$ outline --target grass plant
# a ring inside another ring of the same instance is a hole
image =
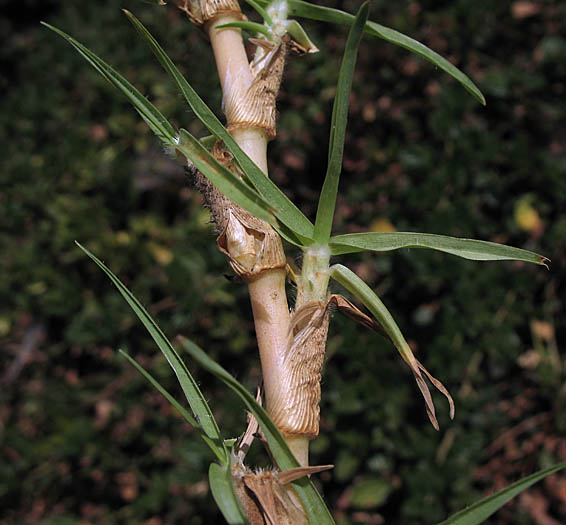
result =
[[[483,262],[512,260],[546,266],[549,260],[533,252],[491,242],[415,232],[374,232],[341,234],[332,232],[339,192],[350,99],[358,50],[365,35],[378,37],[413,52],[453,77],[483,105],[486,100],[472,81],[449,62],[419,42],[369,20],[370,2],[363,3],[355,15],[297,0],[246,0],[262,23],[248,21],[236,0],[181,0],[177,5],[211,42],[222,90],[226,126],[210,110],[151,34],[131,12],[125,14],[150,47],[197,118],[213,137],[196,137],[186,129],[173,126],[164,114],[124,77],[86,47],[60,29],[44,24],[70,43],[107,81],[122,92],[165,147],[180,157],[195,178],[219,232],[217,243],[239,280],[248,286],[264,380],[258,399],[187,337],[181,347],[198,363],[226,384],[240,399],[251,415],[247,429],[236,439],[224,436],[186,363],[142,305],[101,260],[83,246],[78,246],[105,272],[152,336],[177,376],[191,411],[187,410],[126,352],[121,353],[181,414],[199,433],[212,452],[209,473],[209,487],[227,523],[333,523],[333,518],[310,477],[332,465],[309,465],[309,443],[319,435],[320,384],[332,307],[388,338],[413,373],[432,426],[439,428],[429,382],[447,398],[452,419],[456,408],[448,390],[417,360],[392,315],[373,289],[347,265],[330,259],[364,251],[382,253],[409,247],[435,250],[466,259]],[[268,177],[267,144],[276,137],[276,100],[286,60],[291,49],[307,56],[319,50],[293,16],[351,26],[337,79],[330,129],[327,168],[313,223]],[[466,524],[480,523],[512,497],[544,477],[565,467],[563,462],[528,477],[454,515],[443,523]],[[255,472],[245,464],[246,452],[257,435],[261,437],[273,459],[276,468],[266,472]],[[289,267],[285,253],[286,245],[302,251],[302,265],[299,271]],[[329,292],[332,281],[342,285],[352,296],[353,300]],[[297,293],[291,309],[288,304],[289,280]],[[243,35],[255,49],[252,58],[247,55]],[[373,317],[363,313],[353,301],[363,304]]]

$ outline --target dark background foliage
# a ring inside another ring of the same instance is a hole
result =
[[[368,36],[363,41],[354,85],[335,232],[344,233],[369,229],[430,232],[503,242],[542,253],[552,259],[551,270],[514,263],[477,263],[419,250],[342,258],[378,290],[412,344],[418,358],[450,389],[458,407],[452,423],[443,399],[437,398],[441,432],[433,431],[410,373],[389,343],[336,315],[332,324],[323,387],[321,435],[312,445],[312,464],[336,463],[335,470],[320,475],[322,489],[339,523],[433,523],[482,495],[566,457],[565,362],[561,345],[566,336],[564,313],[566,254],[566,5],[558,0],[482,2],[373,1],[372,19],[414,36],[453,61],[476,81],[489,101],[483,108],[453,80],[406,51]],[[180,393],[167,363],[104,275],[73,244],[77,239],[106,261],[144,303],[172,339],[179,333],[192,338],[253,390],[260,375],[246,287],[224,279],[230,268],[216,249],[207,214],[179,164],[170,158],[137,115],[65,42],[37,24],[41,18],[69,32],[121,71],[178,124],[200,134],[201,128],[119,8],[132,9],[150,29],[208,103],[220,113],[220,95],[208,42],[172,5],[159,8],[133,1],[1,1],[0,150],[0,346],[0,523],[192,523],[220,523],[205,477],[211,454],[186,424],[116,352],[119,347],[130,351],[173,392]],[[279,103],[279,134],[270,151],[272,177],[312,218],[325,167],[330,111],[346,28],[306,23],[322,53],[289,60]],[[489,523],[557,524],[566,522],[566,476],[554,475],[506,507]],[[242,407],[215,379],[192,366],[227,436],[239,435],[246,423]],[[354,12],[358,2],[329,0],[326,4]],[[250,459],[267,464],[258,449]]]

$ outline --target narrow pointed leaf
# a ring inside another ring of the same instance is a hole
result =
[[[298,463],[288,448],[283,437],[269,418],[266,411],[255,400],[253,395],[224,369],[218,363],[214,361],[201,349],[196,344],[189,340],[183,339],[182,343],[183,347],[200,365],[220,379],[240,397],[250,411],[256,418],[261,427],[265,426],[266,438],[270,446],[271,451],[275,459],[282,470],[298,467]]]
[[[212,149],[216,142],[216,137],[212,135],[208,135],[210,136],[200,137],[199,142],[209,151]]]
[[[413,354],[400,329],[390,313],[379,297],[375,293],[364,281],[348,268],[340,264],[336,264],[330,267],[331,277],[359,299],[371,312],[389,337],[400,353],[404,361],[408,363],[412,360]]]
[[[434,378],[414,356],[400,329],[390,313],[380,299],[364,281],[348,268],[337,263],[330,268],[330,276],[362,301],[365,306],[370,310],[411,370],[415,378],[418,387],[424,399],[428,417],[436,430],[440,429],[435,414],[435,409],[430,392],[422,374],[423,372],[431,382],[447,399],[449,403],[451,420],[454,416],[454,403],[451,396],[441,382]]]
[[[166,148],[170,147],[172,140],[170,136],[165,136],[154,120],[151,120],[146,114],[136,107],[134,107],[135,110],[146,123],[151,130],[156,136],[158,138],[163,142]]]
[[[216,463],[212,463],[209,468],[209,482],[212,494],[223,516],[229,525],[245,525],[246,519],[237,499],[232,482],[230,464],[224,465],[220,465]]]
[[[549,468],[541,470],[512,484],[505,488],[473,504],[469,507],[455,514],[438,525],[478,525],[482,523],[490,516],[498,510],[510,500],[523,491],[535,483],[560,470],[566,468],[566,461]]]
[[[278,234],[284,239],[291,244],[292,244],[298,248],[304,248],[304,240],[286,226],[280,223],[280,224],[274,227]]]
[[[189,340],[184,339],[183,344],[184,348],[198,363],[225,383],[231,390],[237,394],[257,420],[268,443],[272,454],[282,471],[299,467],[299,464],[288,447],[283,437],[271,420],[265,409],[258,404],[252,394],[222,367],[206,355],[199,347]],[[304,505],[310,523],[322,525],[329,525],[335,523],[320,495],[315,488],[310,479],[304,477],[292,482]]]
[[[272,210],[267,202],[254,189],[249,186],[228,169],[222,165],[212,156],[201,142],[185,130],[181,128],[175,148],[194,164],[197,169],[223,194],[239,206],[256,216],[272,224],[276,223],[271,214]]]
[[[107,80],[118,89],[122,91],[150,126],[153,132],[164,142],[168,144],[173,144],[176,133],[172,126],[158,109],[153,105],[128,81],[125,78],[79,42],[61,30],[43,22],[42,24],[64,38]]]
[[[158,326],[138,300],[108,268],[93,254],[77,242],[77,246],[103,270],[116,287],[150,334],[176,374],[182,389],[195,415],[195,419],[199,422],[202,429],[207,436],[216,443],[221,444],[224,449],[223,463],[228,462],[228,454],[223,444],[219,429],[211,411],[203,395],[188,369],[176,351]]]
[[[160,392],[175,409],[182,415],[185,420],[195,428],[202,431],[202,427],[194,418],[158,381],[135,360],[128,354],[120,348],[119,353],[127,359],[131,365],[135,367],[142,376]],[[225,452],[224,448],[213,441],[201,432],[201,436],[219,460],[224,462],[225,458]]]
[[[47,26],[65,38],[109,81],[127,95],[134,106],[150,127],[166,144],[175,146],[182,153],[225,195],[234,202],[254,215],[273,224],[270,207],[263,198],[227,169],[219,164],[201,144],[186,131],[182,129],[179,136],[161,113],[134,87],[124,78],[78,42],[63,32],[51,26]]]
[[[154,38],[135,16],[129,12],[125,11],[130,20],[146,40],[154,53],[164,68],[175,82],[196,116],[207,128],[213,135],[222,140],[252,184],[271,206],[277,218],[306,242],[313,240],[313,225],[305,216],[274,183],[270,180],[244,151],[239,146],[214,114],[194,90]]]
[[[194,418],[164,387],[141,365],[125,351],[119,348],[119,353],[126,358],[133,367],[136,368],[139,373],[166,398],[169,403],[181,414],[186,421],[196,428],[201,428],[200,424]]]
[[[302,26],[295,20],[291,20],[288,24],[287,29],[288,32],[295,41],[297,42],[305,49],[306,53],[316,53],[320,51],[316,45],[312,41]]]
[[[270,16],[267,12],[267,11],[262,8],[255,0],[245,0],[247,4],[248,4],[256,10],[268,25],[273,25],[273,22]]]
[[[485,106],[485,98],[477,86],[473,83],[471,79],[447,60],[423,44],[395,30],[368,20],[365,28],[365,32],[411,51],[439,68],[454,78],[481,103]],[[337,9],[320,6],[299,0],[288,0],[290,14],[296,16],[314,20],[345,25],[351,25],[354,21],[354,16],[343,11]],[[262,5],[267,5],[270,0],[256,0]]]
[[[339,75],[336,95],[334,101],[331,123],[328,166],[326,175],[318,205],[314,234],[315,242],[326,245],[330,236],[331,232],[343,156],[344,142],[348,116],[349,100],[359,45],[363,34],[363,29],[369,13],[369,2],[365,2],[360,8],[349,34]]]
[[[533,252],[492,242],[469,239],[458,238],[440,235],[405,232],[370,232],[333,236],[330,240],[331,254],[337,255],[368,250],[379,252],[383,252],[406,248],[426,248],[440,251],[475,261],[516,260],[543,265],[547,265],[548,259]]]
[[[267,26],[255,22],[243,21],[237,21],[215,26],[215,29],[232,28],[237,28],[242,29],[251,33],[260,33],[264,35],[269,38],[273,36],[270,30]]]
[[[369,21],[366,27],[366,32],[371,35],[382,39],[412,52],[431,63],[452,77],[457,81],[475,98],[483,105],[486,105],[486,99],[480,90],[470,78],[450,62],[446,59],[420,42],[391,28]]]

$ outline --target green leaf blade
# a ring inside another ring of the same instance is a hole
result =
[[[166,399],[183,417],[186,421],[196,428],[200,428],[201,426],[191,414],[148,372],[148,371],[126,352],[119,348],[119,353],[128,360],[129,363],[157,390],[163,395]]]
[[[69,43],[109,82],[126,96],[150,126],[152,130],[161,140],[167,144],[173,144],[176,133],[173,127],[159,110],[144,97],[132,84],[105,62],[79,42],[66,33],[59,29],[42,21],[43,25],[65,39]]]
[[[202,431],[202,427],[194,418],[157,380],[134,359],[127,353],[120,348],[119,353],[126,358],[133,367],[155,388],[163,395],[166,399],[182,416],[185,420],[195,428],[201,430],[201,436],[218,459],[222,462],[225,460],[225,452],[224,447],[220,446],[217,442],[210,439]]]
[[[365,28],[367,33],[404,48],[428,61],[455,79],[483,105],[486,103],[485,98],[479,89],[471,79],[447,60],[437,53],[418,41],[393,29],[381,25],[374,22],[368,21]],[[355,16],[340,10],[316,5],[299,0],[288,0],[291,15],[324,22],[328,22],[343,25],[352,25]],[[262,5],[267,5],[270,0],[256,0]]]
[[[287,30],[293,39],[297,42],[305,49],[306,53],[316,53],[320,51],[318,48],[310,38],[302,26],[295,20],[291,20],[287,26]]]
[[[223,368],[204,353],[199,347],[189,340],[183,340],[183,347],[198,363],[225,383],[231,390],[237,394],[257,420],[268,443],[272,454],[282,471],[298,467],[299,465],[286,443],[282,435],[273,423],[264,408],[259,405],[251,393]],[[304,477],[292,482],[304,505],[310,523],[322,525],[333,525],[334,521],[323,500],[310,479]]]
[[[247,4],[248,4],[258,12],[265,22],[269,25],[273,25],[273,22],[270,16],[267,12],[267,11],[262,8],[255,0],[245,0]]]
[[[369,13],[369,2],[365,2],[360,8],[349,34],[340,71],[331,121],[331,127],[329,149],[329,157],[327,171],[318,205],[314,233],[315,242],[325,245],[330,237],[332,226],[342,164],[345,136],[348,116],[349,102],[358,50],[363,34],[363,29]]]
[[[395,30],[370,21],[367,25],[366,31],[370,34],[399,46],[417,55],[431,63],[455,79],[475,98],[483,105],[486,106],[486,100],[483,94],[471,79],[449,61],[420,42]]]
[[[243,21],[237,21],[215,26],[216,29],[233,28],[237,28],[242,29],[250,33],[260,33],[269,38],[273,36],[268,27],[264,25],[255,22]]]
[[[381,300],[376,294],[361,278],[348,268],[340,264],[336,264],[330,267],[330,276],[355,296],[358,297],[379,322],[386,333],[398,350],[405,361],[409,362],[412,356],[412,352],[399,327],[391,314]]]
[[[472,239],[465,239],[433,234],[427,234],[408,232],[370,232],[333,236],[330,240],[331,254],[336,255],[348,253],[353,253],[365,250],[384,252],[406,248],[420,248],[431,249],[455,255],[469,260],[480,261],[492,261],[515,260],[547,266],[548,259],[533,252],[492,242]]]
[[[195,115],[212,134],[223,142],[232,154],[243,171],[257,190],[270,205],[273,209],[275,217],[307,243],[312,243],[314,226],[306,217],[290,200],[265,174],[241,148],[234,139],[192,87],[155,39],[134,15],[129,12],[124,11],[134,26],[145,39],[165,70],[174,81],[188,103]]]
[[[273,211],[265,199],[228,169],[217,161],[207,150],[201,142],[185,130],[181,128],[175,147],[181,153],[224,195],[236,204],[257,217],[262,219],[271,224],[276,224],[271,213]]]
[[[209,482],[211,491],[216,502],[223,516],[229,525],[245,525],[246,519],[240,506],[232,484],[231,469],[230,464],[224,465],[220,465],[216,463],[211,463],[209,469]]]
[[[478,525],[482,523],[511,499],[535,483],[560,470],[566,468],[566,462],[562,462],[549,468],[541,470],[516,482],[509,486],[473,504],[469,507],[460,511],[437,525]]]
[[[218,426],[210,409],[202,393],[188,369],[176,351],[161,330],[142,305],[121,281],[91,252],[77,242],[77,246],[104,271],[140,320],[152,337],[176,374],[182,389],[201,428],[208,437],[215,442],[223,446],[223,463],[228,462],[228,454],[224,446]]]
[[[418,387],[424,399],[428,417],[435,429],[439,431],[439,425],[436,417],[434,403],[429,388],[424,379],[423,373],[438,391],[444,395],[448,401],[450,409],[450,416],[453,420],[455,408],[452,397],[442,383],[432,376],[420,362],[414,356],[411,349],[394,319],[379,297],[359,276],[343,265],[337,264],[330,267],[330,276],[361,300],[379,322],[384,332],[394,344],[400,355],[412,371]]]

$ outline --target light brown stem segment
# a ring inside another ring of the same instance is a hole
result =
[[[234,28],[216,29],[217,26],[237,21],[239,19],[232,15],[221,15],[208,22],[206,26],[215,58],[224,101],[233,100],[245,97],[245,93],[250,87],[253,81],[253,76],[249,66],[248,59],[242,41],[241,30]],[[224,107],[225,113],[228,108]]]
[[[285,352],[278,360],[278,374],[279,380],[274,389],[273,401],[269,407],[271,417],[283,434],[287,436],[292,447],[301,448],[306,439],[314,439],[319,433],[320,410],[319,405],[321,394],[320,383],[328,330],[329,318],[327,291],[329,276],[328,264],[330,256],[330,252],[327,246],[323,247],[312,246],[305,250],[301,275],[297,282],[297,297],[296,306],[291,319],[288,344]]]
[[[265,272],[257,279],[248,284],[254,317],[255,326],[262,367],[267,409],[272,416],[275,407],[279,406],[283,394],[290,385],[285,381],[286,377],[280,372],[285,369],[284,361],[287,351],[289,339],[289,325],[290,319],[285,290],[286,274],[285,270],[275,270],[269,272]],[[301,435],[286,434],[283,428],[286,441],[296,458],[302,466],[308,466],[308,457],[309,437]]]
[[[268,171],[267,160],[267,137],[263,129],[257,128],[234,128],[231,133],[238,144],[265,174],[267,175]]]
[[[267,176],[267,141],[274,136],[274,123],[263,121],[254,122],[252,118],[246,118],[241,101],[249,101],[252,84],[256,79],[250,68],[243,44],[240,29],[216,29],[217,26],[239,19],[227,14],[212,19],[205,26],[210,38],[223,91],[223,108],[228,120],[228,126],[237,143]],[[283,268],[273,268],[247,278],[262,369],[267,409],[271,414],[271,407],[278,404],[276,397],[281,393],[280,370],[289,343],[290,314],[285,290],[286,272]],[[308,465],[308,436],[285,436],[289,446],[302,466]],[[257,100],[252,103],[257,106],[262,104],[262,100]],[[232,121],[236,116],[240,117],[237,122]],[[277,243],[282,243],[279,237]],[[280,77],[279,69],[276,73]]]
[[[287,436],[286,439],[287,444],[293,453],[295,457],[301,466],[309,466],[309,455],[308,457],[310,439],[311,438],[299,435],[297,436]]]

